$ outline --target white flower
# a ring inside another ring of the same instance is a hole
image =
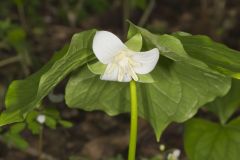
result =
[[[173,152],[168,154],[168,155],[167,159],[170,160],[178,160],[180,156],[181,152],[179,149],[175,149],[174,151],[173,149]]]
[[[45,122],[46,118],[46,116],[42,114],[41,114],[37,116],[37,121],[41,124],[43,124]]]
[[[112,33],[107,31],[98,31],[95,36],[93,40],[93,49],[94,53],[100,62],[107,65],[105,72],[99,77],[103,80],[115,81],[124,82],[128,82],[132,80],[138,81],[138,74],[146,74],[152,71],[155,67],[159,58],[159,52],[157,48],[155,48],[149,51],[143,52],[136,52],[131,50],[116,36]]]
[[[175,149],[173,152],[174,157],[178,158],[180,156],[181,152],[179,149]]]
[[[165,145],[164,144],[160,144],[159,149],[161,150],[159,151],[164,151],[165,149]]]

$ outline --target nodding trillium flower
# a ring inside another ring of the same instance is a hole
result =
[[[117,36],[110,32],[106,31],[98,31],[95,35],[93,42],[93,51],[96,56],[100,62],[107,65],[105,72],[101,75],[100,79],[103,80],[115,81],[124,82],[128,82],[132,80],[138,81],[138,74],[146,74],[152,71],[155,67],[158,61],[159,57],[159,52],[157,48],[144,52],[136,52],[128,48]]]

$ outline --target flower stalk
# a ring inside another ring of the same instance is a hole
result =
[[[41,125],[39,136],[38,143],[38,160],[41,160],[42,158],[42,153],[43,139],[43,125]]]
[[[129,147],[128,160],[135,160],[136,150],[137,138],[138,120],[138,116],[137,99],[137,94],[136,83],[133,79],[131,82],[130,80],[130,89],[131,107],[131,119],[130,134]]]

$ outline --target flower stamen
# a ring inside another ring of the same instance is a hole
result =
[[[135,53],[134,53],[129,50],[124,50],[118,53],[113,59],[112,63],[108,64],[106,69],[105,73],[109,74],[113,73],[116,68],[118,71],[117,76],[117,80],[119,81],[123,81],[124,77],[131,77],[136,81],[138,81],[138,77],[133,68],[136,66],[140,66],[141,64],[137,62],[136,62],[132,59],[132,55],[137,54]]]

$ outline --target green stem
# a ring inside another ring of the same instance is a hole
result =
[[[131,121],[130,134],[129,147],[128,160],[135,160],[136,149],[137,139],[138,117],[137,99],[137,93],[136,86],[136,82],[132,80],[130,83],[130,89],[131,105]]]

